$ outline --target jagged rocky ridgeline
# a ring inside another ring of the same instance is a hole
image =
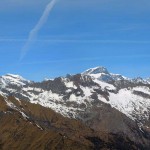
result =
[[[65,116],[70,117],[74,117],[74,118],[78,117],[78,112],[79,112],[91,107],[97,103],[97,107],[103,103],[111,105],[111,107],[115,108],[123,113],[127,116],[134,120],[136,119],[141,120],[141,118],[145,120],[149,120],[149,116],[150,100],[146,100],[150,98],[150,89],[149,91],[150,84],[149,80],[144,79],[140,78],[130,79],[121,75],[109,73],[107,69],[103,67],[96,67],[88,70],[80,74],[74,75],[67,75],[66,77],[62,77],[56,78],[52,80],[47,80],[40,82],[35,82],[27,80],[22,77],[18,75],[7,74],[7,75],[0,77],[0,85],[1,91],[0,89],[1,94],[8,96],[14,96],[17,98],[26,100],[32,103],[38,103],[45,107],[49,107]]]
[[[9,104],[7,100],[7,96],[12,96],[19,100],[41,105],[45,107],[53,109],[56,112],[66,117],[76,119],[81,121],[87,126],[88,126],[97,132],[101,131],[110,133],[115,134],[121,133],[121,135],[126,135],[129,139],[137,144],[141,145],[145,145],[149,146],[150,132],[150,84],[149,79],[144,79],[140,78],[130,79],[121,75],[109,73],[107,69],[103,67],[95,67],[97,68],[92,68],[80,74],[72,75],[67,75],[66,77],[62,77],[56,78],[52,80],[45,80],[41,82],[35,82],[27,80],[17,75],[8,74],[0,78],[0,94],[4,97],[6,97],[7,106],[8,105],[14,109],[13,105]]]

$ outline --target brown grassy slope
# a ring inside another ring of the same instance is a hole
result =
[[[80,137],[87,135],[93,134],[93,131],[87,127],[79,121],[74,119],[70,119],[59,114],[48,108],[42,107],[41,105],[37,104],[32,104],[28,102],[24,101],[21,101],[21,106],[20,104],[15,98],[11,97],[7,98],[12,102],[19,108],[28,116],[29,116],[29,121],[36,123],[45,130],[56,130],[60,132],[65,134],[66,132],[76,138],[77,135],[77,138],[79,133],[80,133]]]
[[[27,150],[25,149],[34,150],[93,150],[91,149],[97,150],[101,149],[108,150],[115,150],[119,149],[126,150],[131,149],[136,150],[137,146],[131,141],[125,137],[121,137],[117,135],[113,135],[109,133],[101,132],[97,133],[79,121],[72,119],[66,118],[48,108],[43,107],[39,105],[28,103],[30,102],[22,101],[20,102],[13,97],[8,97],[8,101],[12,102],[16,106],[17,110],[10,109],[6,104],[3,98],[4,97],[0,97],[0,150]],[[19,111],[21,110],[25,114],[30,118],[25,119]]]
[[[9,108],[3,98],[4,97],[0,97],[0,149],[12,149],[16,150],[29,149],[40,149],[38,150],[47,149],[60,149],[64,150],[71,149],[91,149],[92,147],[92,143],[83,136],[85,136],[89,134],[92,134],[92,131],[87,127],[86,127],[78,121],[65,118],[51,110],[52,109],[45,108],[39,105],[37,105],[22,101],[21,106],[20,104],[15,98],[11,97],[7,98],[29,117],[28,119],[23,118],[23,116],[17,110],[13,110]],[[44,130],[42,130],[37,126],[39,126]],[[6,112],[7,110],[7,113],[3,113]]]
[[[8,109],[8,105],[7,107],[5,100],[3,99],[5,98],[0,95],[0,111],[6,111]]]
[[[61,149],[66,150],[71,148],[74,149],[90,149],[88,145],[85,144],[85,145],[76,141],[74,141],[68,138],[66,138],[58,132],[49,130],[50,131],[44,131],[40,130],[37,126],[35,126],[28,121],[23,118],[19,114],[15,113],[17,114],[3,114],[3,117],[1,114],[0,121],[0,148],[4,150],[10,150],[8,149],[15,150],[24,150],[28,149],[33,150],[40,149],[38,150],[55,149]]]

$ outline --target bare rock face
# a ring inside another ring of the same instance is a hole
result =
[[[131,141],[135,141],[133,142],[140,145],[147,145],[149,148],[150,144],[150,140],[149,137],[150,136],[145,136],[144,130],[139,128],[136,122],[135,122],[117,110],[113,108],[112,109],[110,105],[103,104],[102,103],[100,108],[95,107],[88,109],[83,113],[79,114],[80,118],[78,118],[88,126],[93,129],[97,132],[106,132],[119,135],[120,136],[127,136]],[[145,134],[148,134],[149,135],[149,131]]]
[[[81,145],[82,149],[103,149],[101,148],[110,149],[121,149],[128,145],[126,149],[149,149],[150,145],[150,84],[149,80],[140,78],[130,79],[118,74],[113,74],[103,67],[95,67],[97,68],[92,68],[80,74],[72,75],[68,75],[65,77],[59,77],[52,80],[47,80],[40,82],[29,81],[20,76],[10,74],[0,77],[0,93],[1,97],[0,104],[0,115],[3,122],[7,123],[10,118],[8,117],[24,117],[23,121],[25,120],[31,124],[33,123],[39,130],[49,131],[58,134],[60,138],[67,134],[69,138],[69,143],[75,145]],[[72,131],[82,133],[75,136],[76,138],[79,136],[84,138],[77,140],[72,136],[76,133]],[[21,125],[17,126],[16,130],[22,129],[22,122]],[[54,146],[55,140],[51,144],[47,141],[49,145]],[[38,131],[37,129],[33,129],[33,133]],[[43,132],[38,135],[40,136],[44,136]],[[12,126],[16,123],[12,121]],[[27,124],[28,130],[31,129]],[[0,141],[4,141],[2,137]],[[4,120],[5,117],[9,119]],[[118,142],[119,140],[124,142]]]

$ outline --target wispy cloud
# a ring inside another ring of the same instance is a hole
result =
[[[38,40],[40,43],[40,41],[43,42],[41,41],[46,42],[51,42],[66,43],[122,43],[135,44],[139,44],[137,43],[142,44],[150,44],[150,41],[144,41],[130,40],[92,40],[80,39],[82,40],[78,39],[72,39],[74,40],[66,39],[54,39],[56,40],[51,39],[47,40],[49,39],[45,40]]]
[[[55,63],[68,62],[84,61],[98,60],[101,58],[77,58],[75,59],[57,59],[59,60],[55,59],[57,60],[42,61],[29,62],[25,63],[27,62],[24,63],[20,63],[20,65],[32,65],[45,64]]]
[[[26,42],[27,40],[28,39],[23,39],[11,38],[0,38],[0,42]]]
[[[50,13],[52,9],[56,3],[57,0],[52,0],[46,7],[41,17],[35,27],[30,31],[29,36],[27,41],[23,47],[21,51],[20,60],[22,60],[24,58],[28,51],[30,47],[31,43],[35,41],[37,37],[37,35],[39,31],[46,22]]]
[[[121,43],[134,44],[150,44],[150,41],[146,40],[148,41],[132,40],[97,40],[99,39],[95,40],[79,39],[29,39],[31,40],[27,39],[10,39],[6,38],[8,39],[4,38],[5,39],[0,38],[0,42],[26,42],[26,46],[25,44],[26,47],[27,45],[30,46],[30,45],[27,44],[31,44],[33,42],[41,42],[56,43],[115,43],[113,44],[117,43]],[[27,50],[25,52],[27,53],[29,49],[25,49]],[[23,49],[22,52],[23,54]]]
[[[124,59],[134,59],[132,58],[136,59],[134,58],[138,59],[141,58],[139,59],[144,58],[150,58],[150,55],[110,55],[106,56],[107,55],[100,57],[85,57],[81,58],[67,59],[59,59],[53,60],[43,61],[39,61],[20,63],[20,65],[33,65],[44,64],[57,63],[61,63],[76,62],[81,62],[92,61],[96,61],[113,58],[116,59],[121,59],[119,58]]]

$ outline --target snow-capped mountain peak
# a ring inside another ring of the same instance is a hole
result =
[[[82,73],[86,75],[95,74],[100,74],[104,73],[105,74],[109,74],[108,70],[104,67],[98,66],[100,67],[91,68],[87,70],[84,72]]]
[[[93,68],[86,70],[87,71],[83,72],[83,75],[88,75],[95,79],[97,79],[104,82],[112,82],[120,80],[130,80],[130,79],[119,74],[115,74],[111,73],[104,67],[95,67],[97,68]]]
[[[14,85],[18,86],[22,86],[25,85],[30,82],[31,81],[29,81],[25,79],[21,76],[12,74],[7,74],[0,77],[0,84],[4,86]]]
[[[4,76],[2,77],[6,77],[9,78],[7,77],[19,80],[25,80],[22,76],[13,74],[7,73],[9,74],[7,74]]]

